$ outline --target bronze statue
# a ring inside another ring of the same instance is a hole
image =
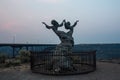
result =
[[[46,22],[41,22],[47,27],[45,28],[52,29],[54,31],[59,38],[61,42],[59,45],[57,45],[55,50],[53,54],[58,55],[65,55],[63,56],[56,56],[51,59],[54,60],[54,64],[52,60],[52,64],[54,71],[59,72],[61,71],[61,67],[63,70],[64,68],[67,69],[72,70],[73,68],[72,61],[70,57],[68,56],[64,56],[67,55],[68,55],[72,53],[72,48],[74,45],[74,40],[72,36],[74,28],[77,24],[78,20],[72,25],[71,24],[68,20],[66,23],[66,19],[65,21],[64,19],[60,25],[56,20],[52,20],[51,23],[53,25],[50,26],[45,23]],[[66,32],[58,30],[58,28],[63,26],[64,24],[65,29],[69,30],[70,31]]]
[[[61,41],[61,43],[67,43],[65,42],[69,43],[68,42],[73,44],[71,45],[74,45],[74,41],[72,36],[73,32],[73,28],[77,25],[78,20],[71,26],[70,22],[68,21],[67,23],[64,19],[63,22],[61,24],[57,24],[59,23],[55,20],[52,20],[51,22],[52,26],[48,26],[45,22],[41,22],[47,27],[45,28],[51,29],[55,32],[60,39]],[[62,27],[64,23],[65,29],[66,29],[70,30],[66,33],[64,31],[60,31],[59,32],[58,27]]]

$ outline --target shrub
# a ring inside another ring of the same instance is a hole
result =
[[[21,62],[18,58],[17,60],[15,59],[10,59],[6,60],[6,61],[4,65],[6,67],[14,66],[18,66],[22,63]]]
[[[7,57],[7,55],[3,53],[0,53],[0,63],[5,63],[5,61]]]
[[[73,63],[79,63],[81,58],[78,56],[74,56],[72,57]]]
[[[14,60],[12,63],[13,66],[19,66],[21,63],[21,61],[19,60]]]
[[[23,50],[23,49],[19,51],[19,57],[21,61],[21,63],[25,63],[30,61],[30,52],[26,50]]]

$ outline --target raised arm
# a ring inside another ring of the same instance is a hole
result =
[[[70,31],[69,31],[66,33],[70,36],[72,36],[74,28],[73,30],[73,28],[78,24],[76,23],[80,21],[77,20],[71,27],[70,25]]]
[[[60,23],[59,27],[62,27],[64,22],[66,21],[64,19],[61,24]]]
[[[41,22],[46,26],[46,28],[50,29],[54,26],[48,26],[45,22]]]
[[[78,20],[71,26],[72,28],[74,27],[78,24],[76,23],[80,21]]]

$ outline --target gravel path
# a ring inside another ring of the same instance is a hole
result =
[[[43,75],[35,73],[33,73],[29,70],[31,69],[22,70],[24,71],[20,70],[16,70],[2,71],[0,73],[0,80],[120,80],[120,64],[111,63],[103,62],[97,62],[97,70],[94,72],[93,72],[86,74],[78,75],[62,76],[53,76]]]

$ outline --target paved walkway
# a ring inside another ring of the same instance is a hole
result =
[[[97,70],[94,72],[93,72],[86,74],[78,75],[62,76],[53,76],[43,75],[35,73],[32,73],[29,69],[21,71],[17,70],[5,71],[0,72],[0,80],[120,80],[120,64],[111,63],[101,62],[97,62]]]

